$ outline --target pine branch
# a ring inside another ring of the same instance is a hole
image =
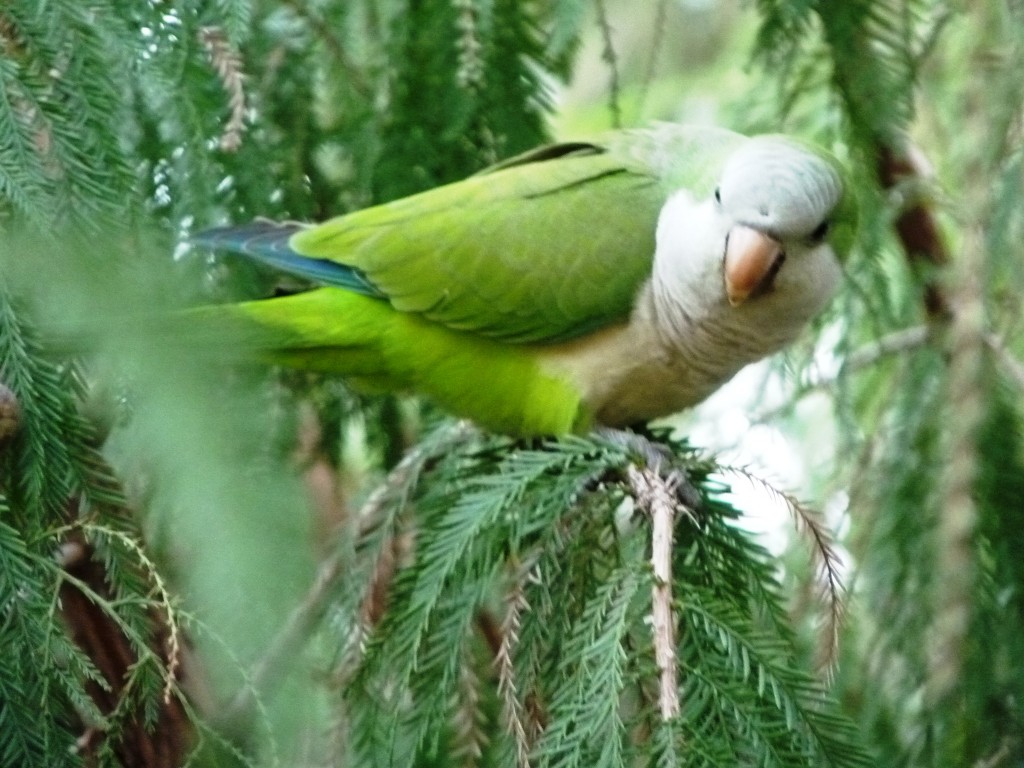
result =
[[[648,753],[634,730],[638,721],[678,722],[682,730],[671,742],[705,755],[719,754],[729,729],[681,735],[700,721],[705,703],[672,696],[692,684],[675,676],[673,643],[704,643],[717,629],[672,639],[671,628],[695,587],[720,591],[727,601],[714,603],[717,609],[772,617],[767,629],[746,638],[753,647],[787,675],[800,675],[785,666],[792,650],[774,585],[774,566],[715,513],[732,514],[726,506],[701,500],[698,490],[670,475],[662,480],[658,467],[678,468],[698,481],[715,467],[679,445],[660,445],[638,435],[605,432],[595,441],[573,438],[530,449],[492,438],[455,448],[430,468],[417,501],[415,543],[391,585],[387,611],[370,636],[343,683],[356,755],[441,755],[457,743],[476,706],[458,696],[468,665],[474,663],[468,641],[480,624],[479,607],[499,590],[511,566],[514,574],[500,631],[485,633],[496,649],[497,691],[509,740],[503,743],[507,762],[523,766],[616,766]],[[738,714],[763,723],[765,740],[742,743],[770,745],[782,756],[809,747],[804,732],[790,727],[797,704],[769,712],[759,703],[762,695],[745,675],[733,695]],[[620,516],[623,499],[632,497],[658,521],[655,567],[660,575],[644,598],[643,554],[650,542]],[[840,728],[838,736],[822,735],[817,748],[841,765],[857,765],[858,751],[847,743],[848,732]],[[711,686],[724,686],[744,663],[731,661],[723,669],[716,654],[702,670]],[[666,519],[692,495],[703,505],[700,519],[684,514],[674,526],[685,546],[671,546],[672,524]],[[634,700],[639,712],[623,705],[651,682],[663,693]],[[646,617],[653,607],[658,619],[654,641]],[[671,583],[682,577],[680,596]],[[683,566],[687,576],[672,572]]]
[[[459,34],[457,42],[458,58],[458,67],[456,73],[456,79],[460,87],[471,90],[480,89],[484,84],[484,76],[483,45],[479,38],[478,23],[478,11],[474,0],[452,0],[458,12],[456,23]]]
[[[123,213],[131,208],[134,173],[120,140],[126,114],[122,83],[135,42],[125,30],[124,21],[106,5],[86,9],[75,3],[51,3],[43,13],[34,3],[8,2],[0,16],[0,46],[13,58],[0,61],[5,86],[0,93],[0,153],[9,162],[0,162],[0,188],[14,204],[14,213],[41,233],[53,235],[55,226],[71,225],[93,232],[105,226],[113,228],[123,224]],[[19,169],[8,176],[7,168]]]
[[[621,765],[624,759],[624,726],[619,706],[627,662],[622,642],[628,630],[629,605],[636,593],[641,580],[631,564],[621,564],[587,596],[565,645],[563,658],[558,663],[558,677],[551,694],[550,720],[537,746],[540,765],[561,768],[592,766],[606,768]]]
[[[514,741],[517,768],[530,768],[530,757],[537,735],[536,721],[527,718],[517,685],[514,662],[519,639],[522,616],[531,609],[525,595],[521,578],[517,579],[506,598],[507,609],[502,625],[502,641],[495,659],[498,675],[498,692],[502,700],[506,728]],[[536,581],[540,576],[535,566],[524,578]]]
[[[676,601],[686,627],[690,657],[683,666],[694,687],[695,703],[706,711],[691,712],[691,721],[705,729],[715,719],[705,710],[719,709],[731,727],[735,727],[762,758],[764,764],[797,765],[809,760],[832,766],[856,766],[864,768],[873,764],[870,755],[852,740],[855,732],[850,722],[820,707],[825,697],[805,673],[787,664],[788,653],[784,643],[753,627],[752,622],[735,607],[722,605],[719,599],[699,589],[689,588],[685,601]],[[784,719],[787,728],[781,731],[771,727],[772,712]],[[751,682],[760,706],[754,706],[747,699]]]
[[[220,148],[226,152],[235,152],[241,147],[243,134],[245,129],[246,99],[241,59],[223,31],[216,27],[204,27],[199,30],[198,35],[199,40],[209,56],[211,63],[229,97],[229,115],[219,142]]]

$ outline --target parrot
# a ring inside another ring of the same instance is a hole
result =
[[[793,341],[830,300],[841,284],[843,263],[855,237],[857,207],[843,166],[832,154],[803,140],[776,134],[746,136],[718,127],[663,123],[543,146],[499,163],[463,180],[313,224],[262,220],[208,230],[192,237],[197,246],[240,254],[312,283],[313,288],[290,295],[195,308],[207,321],[241,327],[247,347],[267,363],[340,375],[362,391],[416,393],[488,430],[519,437],[558,436],[602,427],[625,428],[677,413],[702,401],[748,364],[774,353]]]

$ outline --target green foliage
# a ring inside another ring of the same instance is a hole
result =
[[[867,765],[916,766],[1011,765],[1024,759],[1021,658],[1024,626],[1021,381],[1021,127],[1024,20],[1018,3],[989,0],[963,7],[932,0],[758,1],[744,14],[727,3],[589,3],[582,0],[171,0],[8,0],[0,10],[0,375],[17,405],[17,431],[0,444],[0,765],[138,765],[136,748],[174,732],[194,765]],[[671,567],[680,714],[662,720],[652,629],[651,521],[628,470],[656,463],[638,446],[597,437],[523,446],[457,426],[426,429],[438,416],[405,401],[356,396],[336,382],[250,369],[201,370],[137,328],[120,328],[85,365],[65,360],[46,334],[103,316],[301,288],[253,267],[174,246],[205,225],[262,216],[315,220],[442,183],[547,140],[555,109],[573,103],[587,128],[615,113],[717,120],[745,130],[798,132],[829,145],[851,164],[864,218],[842,295],[821,323],[821,339],[788,358],[803,379],[772,429],[795,423],[807,445],[822,445],[828,417],[806,393],[827,393],[841,445],[825,458],[807,450],[814,497],[849,502],[837,551],[853,586],[831,693],[809,673],[808,648],[821,614],[805,557],[768,555],[714,478],[715,462],[676,440],[660,471],[684,470],[702,502],[676,518]],[[100,650],[127,649],[116,675],[80,633],[80,609],[106,627]],[[90,553],[88,575],[72,562],[76,550]],[[579,93],[599,94],[600,105],[579,107]],[[0,429],[11,418],[0,389]],[[307,494],[327,510],[314,520]],[[609,109],[611,81],[623,98]]]
[[[779,104],[790,106],[808,86],[822,86],[821,78],[827,74],[832,87],[850,116],[850,127],[854,135],[862,132],[861,139],[894,139],[910,122],[913,112],[913,90],[919,67],[946,13],[941,4],[930,0],[856,0],[839,4],[810,0],[802,2],[778,2],[774,0],[758,0],[761,23],[754,55],[765,67],[781,74],[777,81],[783,92]]]
[[[842,121],[838,139],[860,168],[858,183],[865,218],[859,251],[849,270],[850,290],[838,308],[844,336],[839,348],[849,362],[866,352],[871,363],[840,378],[835,396],[848,456],[857,458],[835,472],[851,493],[852,547],[859,598],[848,622],[846,659],[838,681],[841,698],[858,714],[886,766],[1009,765],[1022,758],[1017,707],[1023,689],[1009,659],[1019,654],[1020,624],[1014,602],[1022,586],[1012,555],[1017,505],[1004,494],[1014,492],[1023,456],[1020,441],[1020,278],[1006,271],[1019,257],[1013,242],[1024,225],[1020,204],[1020,116],[1024,93],[1014,72],[1022,60],[1024,19],[1015,3],[985,2],[966,10],[945,3],[908,1],[889,3],[758,3],[763,16],[756,59],[785,73],[778,80],[785,119],[823,133],[822,120],[810,115],[821,94],[800,92],[815,76],[826,80]],[[890,339],[921,322],[917,343],[895,346],[896,354],[874,357],[874,339]]]
[[[44,6],[31,2],[7,2],[0,18],[0,79],[0,217],[23,216],[41,229],[67,223],[96,230],[122,213],[122,200],[130,191],[132,183],[129,161],[108,126],[127,117],[120,91],[140,42],[120,14],[125,3],[101,2],[86,7],[72,2]],[[116,38],[129,42],[115,45]]]
[[[503,698],[506,734],[496,734],[482,756],[483,764],[509,764],[517,754],[532,764],[556,766],[616,766],[651,759],[647,734],[669,727],[671,743],[692,744],[708,758],[701,762],[661,755],[664,764],[711,765],[754,759],[761,765],[797,765],[810,756],[816,765],[868,765],[870,760],[818,684],[798,667],[770,556],[735,526],[736,512],[713,496],[726,489],[706,478],[715,466],[682,444],[673,444],[674,465],[702,489],[700,508],[679,515],[673,553],[674,607],[678,614],[682,714],[667,727],[657,716],[657,675],[650,624],[652,573],[648,563],[650,526],[627,479],[627,467],[642,459],[625,444],[568,439],[531,449],[493,439],[467,441],[439,456],[417,481],[422,490],[405,525],[416,542],[412,562],[395,577],[387,615],[340,669],[355,669],[343,680],[343,695],[353,716],[353,760],[362,766],[439,758],[449,746],[463,668],[481,663],[473,650],[473,623],[501,623],[503,634],[493,660],[473,672],[498,688]],[[401,527],[403,515],[381,509],[392,525]]]
[[[76,398],[82,391],[81,379],[73,368],[57,366],[43,358],[34,331],[21,320],[7,286],[0,283],[0,378],[11,391],[19,407],[18,430],[0,446],[0,638],[5,649],[0,667],[0,762],[6,765],[79,765],[80,759],[70,747],[75,739],[72,722],[84,722],[113,732],[111,743],[116,743],[118,723],[176,689],[150,638],[151,610],[166,614],[170,607],[167,593],[151,594],[153,566],[136,544],[137,531],[126,515],[123,498],[95,446],[94,433],[79,414]],[[77,590],[126,636],[137,659],[124,680],[109,680],[69,633],[60,613],[68,589]],[[87,542],[106,566],[107,583],[91,584],[75,577],[61,565],[79,545],[75,542]],[[124,693],[113,711],[100,711],[91,694],[98,688],[109,692],[113,686]]]
[[[413,0],[402,3],[395,13],[388,56],[393,66],[390,73],[391,114],[382,127],[382,140],[388,150],[380,154],[375,171],[375,200],[389,200],[467,176],[498,159],[521,153],[545,141],[544,112],[551,106],[539,73],[552,70],[558,62],[547,55],[539,27],[547,9],[540,3],[521,4],[510,0],[452,2],[448,0]]]

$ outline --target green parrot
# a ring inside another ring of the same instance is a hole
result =
[[[465,180],[312,225],[261,222],[203,232],[193,240],[202,246],[239,252],[321,286],[295,295],[195,310],[214,323],[229,321],[245,329],[246,346],[271,363],[340,374],[358,386],[387,391],[414,391],[490,430],[520,436],[557,435],[601,426],[622,427],[668,415],[700,402],[743,367],[789,344],[831,298],[841,278],[840,262],[855,236],[856,206],[838,161],[819,148],[782,136],[746,137],[720,129],[663,124],[647,129],[612,132],[595,140],[548,145],[501,163]]]

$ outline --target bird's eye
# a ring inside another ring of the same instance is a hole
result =
[[[720,204],[721,202],[721,197],[720,188],[716,187],[714,191],[714,198],[716,202]]]
[[[829,232],[831,222],[827,219],[825,219],[813,230],[810,237],[813,242],[822,242]]]

